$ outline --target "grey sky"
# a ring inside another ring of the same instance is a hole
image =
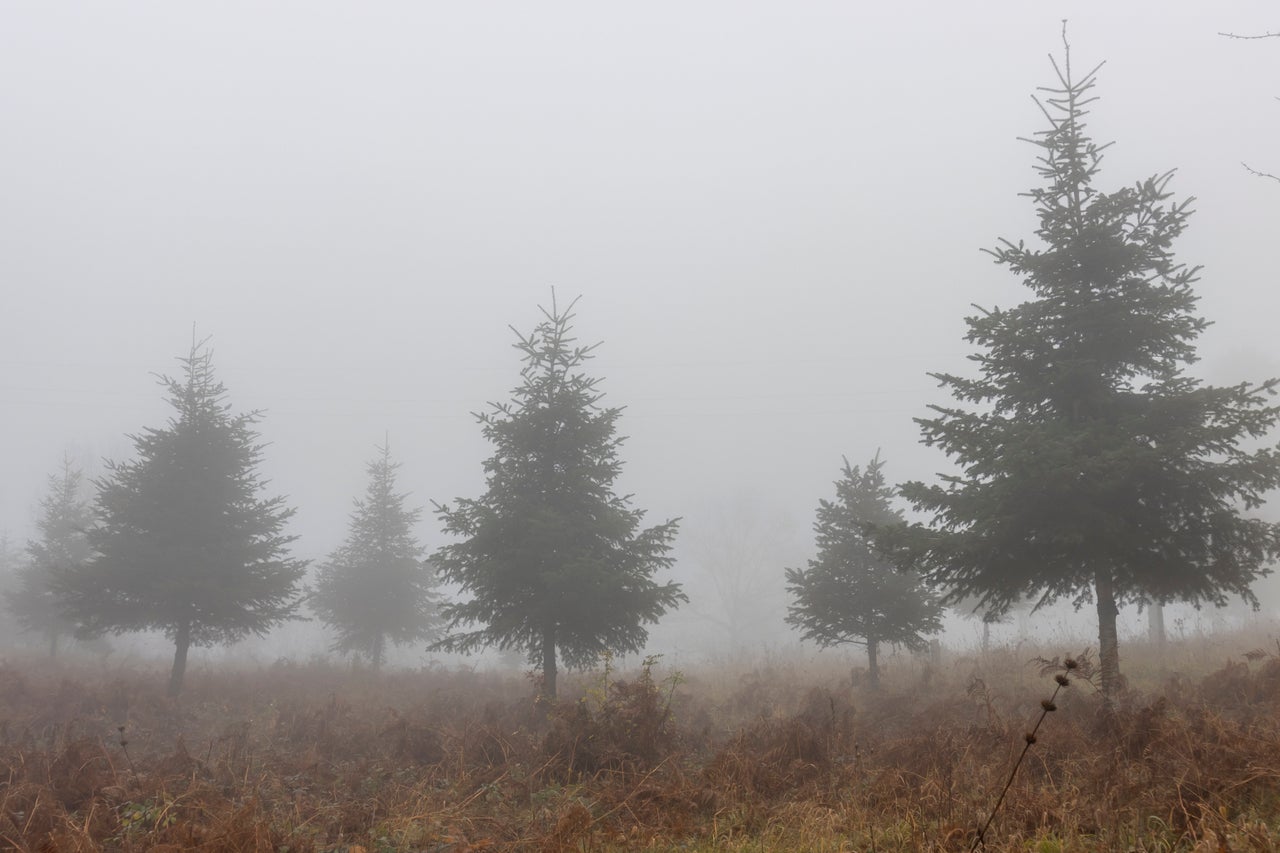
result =
[[[1008,304],[1024,298],[1017,283],[977,250],[1001,237],[1031,238],[1032,147],[1017,141],[1044,126],[1028,94],[1053,78],[1046,54],[1060,54],[1060,18],[1067,16],[1078,69],[1105,59],[1092,127],[1099,140],[1115,139],[1101,182],[1109,188],[1176,166],[1175,191],[1200,198],[1180,257],[1205,266],[1202,309],[1217,324],[1202,341],[1205,374],[1225,382],[1277,372],[1274,236],[1280,184],[1247,176],[1239,161],[1280,171],[1280,40],[1227,41],[1217,31],[1260,32],[1280,26],[1274,3],[1127,2],[865,3],[7,3],[0,5],[0,399],[0,528],[25,538],[44,482],[66,450],[87,463],[132,452],[125,435],[169,416],[151,372],[175,372],[192,334],[212,335],[216,367],[237,409],[263,407],[270,487],[298,506],[299,553],[318,557],[337,544],[374,447],[389,432],[405,486],[420,503],[479,493],[485,446],[469,413],[506,396],[519,377],[509,324],[531,329],[553,285],[564,299],[580,294],[580,335],[604,342],[595,366],[611,402],[628,406],[625,486],[656,519],[685,514],[691,536],[710,507],[745,496],[807,524],[846,455],[859,465],[881,447],[893,481],[947,469],[944,457],[919,447],[912,419],[943,398],[925,371],[966,371],[963,318],[972,302]],[[438,526],[428,516],[423,538],[439,545]]]

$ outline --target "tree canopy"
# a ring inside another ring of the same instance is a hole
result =
[[[476,417],[495,452],[484,464],[487,486],[484,496],[437,507],[445,531],[460,540],[441,548],[434,557],[443,580],[459,585],[467,599],[442,606],[450,632],[435,647],[467,653],[485,646],[526,651],[531,662],[542,666],[544,695],[556,696],[557,656],[572,668],[589,666],[605,652],[639,652],[648,636],[646,627],[686,598],[677,583],[654,581],[655,572],[672,564],[668,554],[677,529],[677,520],[641,529],[644,512],[633,507],[629,496],[614,493],[614,484],[623,467],[617,455],[623,439],[615,434],[621,409],[602,406],[598,380],[581,371],[596,346],[580,346],[572,335],[573,303],[563,310],[553,305],[530,335],[516,334],[524,365],[510,402],[496,404]]]
[[[942,606],[915,571],[900,571],[873,547],[868,527],[902,521],[900,512],[892,507],[893,491],[885,482],[878,453],[863,470],[845,460],[834,501],[820,500],[814,527],[818,555],[803,568],[786,568],[787,587],[793,598],[785,621],[801,632],[802,637],[825,646],[853,643],[866,646],[872,686],[879,684],[878,650],[883,644],[900,645],[917,650],[928,644],[924,636],[941,631]]]
[[[1104,150],[1087,135],[1085,122],[1098,69],[1074,77],[1069,50],[1041,108],[1049,125],[1034,138],[1042,183],[1028,192],[1039,220],[1035,246],[1003,239],[991,253],[996,263],[1022,279],[1032,296],[1016,308],[984,310],[966,320],[978,377],[934,374],[958,401],[919,421],[925,444],[945,451],[962,469],[939,484],[907,483],[902,493],[931,520],[886,531],[880,543],[949,591],[951,600],[975,596],[984,608],[998,612],[1027,596],[1043,605],[1062,598],[1097,606],[1103,691],[1113,697],[1121,684],[1116,629],[1117,605],[1134,600],[1223,604],[1235,594],[1257,604],[1249,587],[1280,551],[1278,526],[1247,516],[1280,481],[1280,458],[1274,448],[1252,449],[1275,426],[1279,410],[1269,403],[1277,381],[1212,388],[1185,372],[1196,359],[1195,341],[1208,323],[1196,312],[1198,269],[1177,262],[1172,245],[1186,227],[1192,200],[1174,200],[1169,171],[1107,193],[1095,186]]]
[[[369,482],[364,500],[356,499],[346,539],[321,566],[310,603],[320,620],[336,634],[332,650],[363,655],[377,670],[385,658],[387,642],[400,645],[433,637],[439,624],[435,573],[413,531],[422,511],[405,506],[406,495],[396,492],[396,473],[400,464],[391,461],[389,446],[384,444],[378,457],[367,465]]]
[[[306,564],[287,555],[292,538],[284,530],[292,512],[282,497],[260,498],[261,484],[257,471],[263,449],[253,428],[259,413],[232,414],[224,385],[214,377],[211,353],[201,341],[182,359],[183,379],[159,377],[175,413],[163,429],[148,428],[131,438],[138,458],[127,462],[107,462],[108,474],[97,482],[97,524],[88,534],[95,557],[84,566],[58,572],[55,589],[83,635],[159,630],[176,644],[169,691],[173,696],[181,691],[189,647],[234,641],[250,634],[260,635],[293,615],[298,605],[298,585]]]

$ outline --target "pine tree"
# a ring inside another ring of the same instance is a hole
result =
[[[17,585],[7,596],[8,607],[24,631],[41,634],[48,644],[50,657],[56,656],[60,639],[73,633],[76,626],[62,615],[51,585],[55,571],[82,566],[91,557],[86,533],[94,521],[91,506],[83,494],[83,473],[65,458],[61,474],[49,476],[47,495],[40,501],[41,514],[37,522],[40,537],[27,545],[28,562],[17,574]]]
[[[5,606],[0,608],[0,645],[8,645],[17,642],[22,632],[22,628],[9,604],[10,600],[20,590],[20,573],[26,568],[25,551],[16,547],[6,532],[0,530],[0,598],[5,602]]]
[[[108,464],[108,476],[98,481],[97,511],[99,523],[88,536],[96,556],[82,568],[57,572],[55,589],[83,636],[158,629],[176,644],[168,694],[181,692],[189,647],[231,642],[251,634],[262,635],[297,611],[298,585],[306,564],[287,555],[292,538],[283,531],[292,511],[281,498],[260,499],[261,482],[256,472],[263,449],[253,428],[259,413],[232,414],[224,386],[213,375],[210,352],[201,341],[182,360],[184,380],[160,377],[175,413],[164,429],[149,428],[131,437],[138,455],[135,461]]]
[[[446,532],[462,539],[439,550],[435,556],[442,579],[459,585],[469,599],[442,606],[451,633],[435,644],[438,649],[468,652],[487,646],[525,651],[531,662],[542,666],[542,695],[555,698],[558,655],[571,668],[590,666],[605,652],[638,652],[647,638],[645,626],[685,599],[678,584],[654,582],[653,573],[672,564],[668,553],[677,528],[677,520],[640,530],[643,511],[632,508],[629,496],[616,496],[612,487],[622,468],[617,454],[623,439],[614,434],[621,409],[601,406],[597,380],[580,372],[596,346],[578,346],[571,334],[573,304],[561,312],[553,301],[552,308],[530,336],[519,335],[515,345],[523,355],[522,384],[513,391],[513,399],[477,416],[484,435],[496,448],[485,464],[487,491],[480,499],[464,499],[437,509]],[[480,625],[473,630],[455,631],[463,625]]]
[[[1045,182],[1029,192],[1039,219],[1037,249],[1005,240],[992,253],[997,263],[1023,279],[1033,297],[1013,309],[984,311],[966,319],[980,377],[936,374],[960,405],[935,408],[936,416],[919,420],[925,444],[943,449],[963,470],[940,484],[907,483],[902,493],[933,522],[887,532],[881,542],[957,598],[976,595],[988,609],[1000,610],[1027,596],[1041,606],[1062,598],[1097,607],[1103,694],[1113,698],[1121,686],[1116,621],[1118,605],[1135,601],[1225,604],[1231,594],[1257,604],[1249,586],[1280,552],[1280,527],[1241,514],[1260,505],[1265,492],[1280,484],[1280,458],[1275,449],[1249,450],[1249,443],[1275,427],[1280,410],[1267,404],[1277,381],[1210,388],[1184,372],[1196,358],[1194,341],[1208,323],[1196,314],[1198,270],[1176,262],[1171,246],[1187,224],[1191,200],[1173,201],[1169,172],[1109,193],[1094,187],[1104,149],[1087,136],[1085,121],[1097,70],[1075,79],[1068,55],[1042,109],[1050,125],[1032,141],[1040,148],[1038,171]]]
[[[901,645],[916,650],[927,647],[926,635],[941,631],[941,604],[914,571],[900,571],[873,548],[867,526],[901,522],[901,514],[891,506],[892,490],[886,485],[882,471],[883,465],[877,454],[862,471],[845,460],[841,479],[836,481],[836,501],[820,500],[814,527],[818,554],[804,569],[786,568],[787,587],[795,602],[789,606],[786,622],[801,632],[802,637],[826,647],[849,643],[865,645],[872,688],[879,685],[878,652],[883,645]]]
[[[406,495],[396,492],[396,472],[400,465],[391,461],[388,444],[380,448],[380,456],[368,465],[369,483],[364,500],[356,500],[346,539],[320,568],[314,592],[309,602],[321,621],[337,634],[332,650],[363,655],[378,670],[385,659],[387,641],[399,645],[432,637],[437,630],[439,598],[432,566],[423,559],[424,550],[413,533],[422,511],[405,507]]]

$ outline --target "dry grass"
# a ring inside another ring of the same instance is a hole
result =
[[[658,668],[602,678],[599,674],[569,679],[568,698],[555,705],[537,703],[521,678],[441,671],[375,674],[317,665],[194,674],[178,702],[163,697],[163,679],[150,672],[107,672],[13,661],[0,665],[0,848],[23,850],[412,850],[452,853],[513,850],[969,850],[1053,684],[1029,649],[1020,648],[940,666],[900,665],[878,695],[849,687],[846,675],[786,668],[693,674],[685,685]],[[1137,689],[1109,713],[1083,679],[1061,693],[985,841],[992,850],[1274,850],[1280,826],[1280,662],[1273,643],[1240,640],[1237,648],[1262,650],[1218,666],[1180,669],[1175,647],[1159,663],[1125,659]]]

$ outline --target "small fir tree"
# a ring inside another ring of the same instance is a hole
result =
[[[786,622],[801,632],[802,637],[826,647],[850,643],[865,645],[872,688],[879,685],[878,652],[883,645],[902,645],[917,651],[927,646],[926,635],[941,631],[941,604],[915,572],[898,570],[872,547],[868,526],[901,522],[901,513],[891,506],[892,490],[884,483],[883,464],[878,455],[862,470],[845,460],[834,501],[820,500],[814,527],[818,555],[804,569],[786,568],[786,580],[794,602],[789,606]]]
[[[8,645],[17,642],[23,631],[13,610],[9,605],[12,596],[18,592],[20,585],[20,574],[25,567],[25,551],[16,547],[6,532],[0,532],[0,597],[6,605],[0,608],[0,645]]]
[[[73,634],[76,625],[63,615],[51,585],[56,571],[83,566],[90,556],[87,533],[93,522],[92,508],[84,495],[83,473],[65,458],[61,473],[49,476],[47,493],[40,503],[41,513],[37,523],[39,538],[28,543],[26,564],[18,571],[16,586],[7,596],[7,605],[23,631],[40,634],[48,645],[50,657],[57,656],[60,638]]]
[[[164,429],[147,429],[132,438],[138,459],[123,463],[108,462],[108,476],[98,481],[98,524],[88,536],[96,556],[84,566],[55,573],[55,590],[83,636],[159,629],[176,645],[168,693],[175,697],[182,689],[189,647],[231,642],[250,634],[262,635],[297,611],[298,585],[307,564],[287,556],[292,537],[285,534],[285,524],[293,513],[281,497],[263,499],[257,470],[263,451],[253,427],[259,413],[232,414],[224,386],[213,375],[210,352],[201,341],[182,360],[184,380],[159,377],[176,412]]]
[[[1075,78],[1068,57],[1042,108],[1050,126],[1036,137],[1043,185],[1029,191],[1039,219],[1038,248],[1004,240],[992,253],[997,263],[1023,278],[1033,298],[1010,310],[992,310],[967,318],[979,378],[934,374],[960,403],[919,421],[925,445],[940,447],[963,468],[941,484],[907,483],[901,492],[933,521],[885,531],[881,543],[907,565],[919,567],[954,600],[975,595],[985,609],[1000,611],[1028,596],[1041,606],[1062,598],[1097,606],[1102,692],[1113,698],[1121,686],[1116,621],[1119,604],[1138,601],[1224,604],[1234,594],[1256,604],[1250,585],[1280,552],[1280,527],[1242,514],[1261,505],[1264,493],[1280,484],[1280,457],[1274,448],[1248,449],[1275,426],[1280,410],[1268,403],[1277,382],[1209,387],[1183,372],[1196,359],[1194,341],[1208,323],[1197,315],[1193,286],[1200,270],[1177,263],[1171,247],[1186,225],[1190,201],[1172,200],[1169,172],[1110,193],[1094,187],[1104,147],[1091,142],[1084,125],[1097,70]]]
[[[442,606],[451,633],[435,644],[438,649],[465,652],[488,646],[525,651],[531,662],[542,666],[542,695],[555,698],[558,658],[574,669],[589,666],[605,652],[636,652],[647,639],[646,627],[685,598],[677,583],[657,583],[652,575],[673,562],[668,555],[678,525],[676,520],[641,530],[643,512],[632,507],[629,496],[616,496],[612,487],[622,468],[617,454],[623,439],[615,434],[620,408],[602,407],[598,381],[580,371],[596,347],[577,345],[571,333],[573,303],[563,311],[553,305],[530,336],[519,335],[516,345],[524,357],[523,380],[510,403],[493,404],[491,411],[477,416],[484,435],[496,448],[485,464],[487,487],[484,496],[437,508],[446,532],[462,540],[440,549],[435,556],[442,579],[459,585],[468,599]],[[457,631],[468,624],[479,628]]]
[[[388,445],[381,447],[379,457],[367,465],[369,483],[364,500],[356,499],[346,539],[320,568],[310,604],[320,620],[336,634],[332,650],[366,657],[375,669],[379,669],[385,658],[387,642],[400,645],[435,636],[439,621],[435,574],[431,565],[423,559],[424,550],[413,533],[422,511],[405,507],[406,495],[396,492],[396,473],[400,465],[391,461]]]

